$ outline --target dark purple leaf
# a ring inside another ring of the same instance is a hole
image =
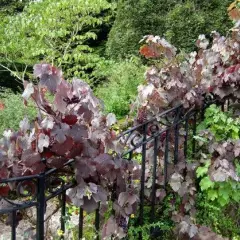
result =
[[[34,76],[39,78],[40,79],[40,83],[39,84],[43,86],[46,86],[50,92],[56,92],[57,88],[57,87],[61,81],[62,75],[62,74],[61,70],[57,69],[56,67],[52,66],[49,64],[37,64],[35,65],[34,66]]]

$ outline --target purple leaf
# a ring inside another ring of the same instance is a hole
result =
[[[82,115],[82,117],[86,123],[90,123],[92,119],[93,115],[92,110],[91,112],[88,108],[88,106],[83,105],[78,109],[78,113],[81,117]]]
[[[66,160],[68,159],[64,158],[50,157],[52,158],[48,158],[47,161],[47,166],[51,168],[58,168],[58,169],[63,167],[63,165],[68,161]]]
[[[39,163],[41,161],[41,157],[39,153],[32,150],[33,149],[30,149],[23,151],[21,158],[21,159],[25,165],[26,167],[30,167],[37,163]]]
[[[178,191],[180,188],[182,183],[183,177],[178,173],[174,173],[171,177],[171,178],[169,182],[170,185],[175,192],[179,192]]]
[[[30,126],[29,121],[27,117],[26,117],[21,121],[20,122],[19,126],[21,130],[21,131],[25,133],[26,132],[30,129]]]
[[[138,199],[137,195],[127,192],[122,192],[119,194],[118,201],[119,204],[122,208],[126,203],[127,205],[127,203],[131,205],[135,203]]]
[[[39,152],[43,152],[43,148],[46,147],[46,149],[49,145],[49,137],[46,135],[42,133],[41,132],[38,138],[38,146]]]
[[[28,83],[25,88],[24,93],[23,91],[22,97],[26,100],[28,100],[34,92],[34,90],[33,83]]]
[[[67,82],[63,80],[57,87],[56,94],[55,93],[54,103],[56,110],[60,111],[61,113],[65,113],[67,109],[68,102],[70,102],[73,97],[72,88],[71,90],[71,85]]]
[[[106,125],[109,127],[116,123],[116,118],[115,114],[111,113],[109,113],[106,118]]]
[[[51,151],[57,154],[57,155],[62,156],[68,153],[72,148],[74,144],[73,139],[69,137],[67,137],[65,141],[62,143],[58,143],[58,142],[54,144],[53,145],[51,150],[53,150]]]
[[[98,203],[92,198],[88,199],[88,197],[83,197],[84,205],[83,203],[82,207],[86,212],[90,213],[94,211],[98,208]]]
[[[77,116],[72,114],[73,115],[66,115],[62,118],[62,122],[68,124],[68,125],[72,125],[76,124],[78,120]]]
[[[59,125],[55,125],[52,131],[51,132],[51,136],[53,136],[57,142],[61,144],[65,142],[66,140],[66,135],[68,135],[68,132],[70,128],[69,125],[65,124],[66,123],[62,123]]]
[[[35,65],[34,66],[34,76],[40,78],[40,82],[39,84],[47,87],[49,91],[53,93],[56,92],[57,87],[60,82],[61,82],[62,74],[61,70],[57,69],[56,67],[52,66],[49,64],[37,64]]]
[[[50,116],[46,116],[48,117],[45,117],[41,123],[41,127],[47,130],[48,129],[52,129],[54,125],[54,121],[52,117]]]

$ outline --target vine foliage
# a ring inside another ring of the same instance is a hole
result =
[[[140,178],[140,165],[136,162],[123,159],[121,155],[124,149],[111,127],[116,121],[115,116],[111,113],[106,116],[102,113],[101,103],[93,94],[89,86],[81,80],[74,79],[70,82],[64,80],[62,71],[51,65],[43,63],[34,66],[34,76],[40,80],[37,85],[25,81],[25,89],[22,96],[26,105],[31,98],[35,103],[39,113],[34,122],[29,122],[27,118],[20,122],[20,127],[19,131],[6,130],[0,144],[0,179],[41,173],[48,168],[61,168],[65,162],[71,159],[75,159],[75,176],[77,185],[67,193],[74,205],[79,206],[90,213],[100,207],[101,214],[107,211],[108,201],[113,200],[112,208],[114,213],[110,215],[103,227],[102,238],[113,236],[120,238],[126,237],[129,216],[137,211],[139,184],[135,184]],[[204,103],[204,99],[210,97],[222,101],[229,99],[236,104],[240,99],[240,81],[239,77],[240,65],[240,30],[239,23],[235,24],[230,37],[224,37],[216,32],[212,32],[212,39],[207,39],[204,35],[200,35],[197,41],[198,51],[182,57],[177,54],[177,49],[164,39],[157,36],[146,36],[143,40],[144,44],[140,50],[141,54],[152,61],[153,65],[146,73],[146,84],[138,86],[138,97],[135,103],[137,108],[136,124],[142,123],[170,108],[182,104],[184,113],[188,114],[191,109],[199,109]],[[176,234],[183,239],[223,239],[204,226],[197,225],[195,220],[196,176],[203,177],[201,187],[210,188],[214,185],[229,181],[239,183],[238,168],[234,161],[240,159],[240,149],[239,140],[233,139],[225,139],[221,142],[216,142],[211,132],[205,130],[200,137],[207,139],[210,147],[201,162],[186,160],[183,152],[184,132],[180,134],[178,160],[177,164],[169,160],[168,179],[169,187],[158,194],[161,200],[170,191],[180,196],[181,202],[178,210],[172,212],[172,219],[176,224]],[[4,198],[17,189],[16,185],[0,185],[0,196]],[[146,159],[146,171],[150,174],[152,170],[151,161],[153,146],[148,144]],[[163,134],[158,151],[159,162],[163,159],[166,140]],[[158,185],[164,185],[161,174],[163,167],[159,166],[157,174]],[[169,140],[170,151],[174,149],[174,136],[170,131]],[[146,184],[145,198],[150,198],[149,189]],[[205,161],[208,165],[203,169],[199,168],[200,164]],[[133,184],[129,183],[129,175]],[[152,180],[146,176],[146,181]],[[206,176],[208,182],[203,182]]]
[[[62,71],[49,64],[42,63],[34,65],[34,76],[39,79],[37,86],[30,82],[25,82],[25,89],[22,95],[25,104],[27,105],[30,99],[34,101],[38,110],[38,115],[32,123],[26,118],[21,121],[19,131],[15,132],[9,129],[5,131],[1,140],[0,149],[0,179],[38,174],[50,168],[62,168],[64,164],[71,159],[75,159],[75,178],[77,183],[76,187],[69,190],[68,196],[74,205],[81,207],[89,213],[100,207],[100,212],[104,213],[107,208],[107,202],[110,198],[114,201],[113,206],[116,215],[110,217],[104,229],[103,234],[108,235],[114,233],[122,217],[126,218],[133,212],[138,200],[138,198],[133,189],[128,187],[127,182],[129,174],[133,172],[137,173],[138,165],[132,161],[125,160],[120,157],[121,147],[116,140],[116,133],[110,128],[116,121],[114,114],[103,115],[101,111],[102,107],[101,103],[93,94],[89,86],[84,82],[78,79],[73,79],[70,83],[63,79]],[[4,198],[17,191],[18,187],[16,184],[0,185],[0,196]],[[117,233],[125,237],[125,232],[119,227]]]
[[[240,96],[239,60],[240,40],[239,22],[237,22],[232,30],[230,37],[224,37],[216,32],[212,32],[210,40],[204,35],[200,35],[196,43],[198,51],[183,56],[177,54],[177,49],[161,37],[149,35],[143,38],[144,45],[140,49],[140,53],[152,62],[153,66],[146,72],[146,84],[138,86],[138,97],[133,109],[137,109],[137,114],[136,123],[138,124],[157,116],[169,108],[182,105],[186,116],[191,109],[199,109],[204,106],[205,99],[215,99],[219,102],[223,102],[227,99],[234,104],[238,104]],[[218,141],[210,130],[201,133],[200,138],[204,136],[204,138],[209,148],[199,156],[192,159],[186,159],[183,152],[184,146],[184,128],[182,131],[178,155],[179,155],[179,162],[174,166],[174,170],[169,178],[169,184],[174,192],[178,194],[182,200],[179,210],[172,212],[172,218],[176,224],[176,234],[183,239],[189,238],[194,239],[205,239],[206,235],[210,239],[223,239],[204,226],[199,226],[196,222],[195,214],[196,214],[195,204],[197,184],[196,183],[196,170],[198,177],[202,177],[200,184],[202,191],[217,186],[222,188],[225,183],[225,190],[231,188],[238,186],[239,182],[238,168],[235,162],[239,160],[240,155],[239,148],[239,131],[234,126],[235,120],[232,120],[232,131],[228,138],[219,138],[223,141]],[[230,198],[234,198],[238,201],[239,194],[230,194],[220,191],[222,201],[221,204],[224,205],[229,202]],[[199,168],[204,155],[206,165]],[[174,138],[170,138],[171,144],[174,145]],[[217,196],[215,191],[215,197],[211,196],[213,201]],[[151,151],[151,145],[148,150]],[[160,148],[159,151],[165,151]],[[170,165],[173,164],[170,160]]]

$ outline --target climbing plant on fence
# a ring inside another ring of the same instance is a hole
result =
[[[146,36],[143,40],[145,43],[140,50],[144,56],[153,60],[154,66],[147,71],[146,75],[147,81],[146,85],[139,86],[139,91],[138,100],[135,104],[137,108],[137,122],[142,123],[150,119],[171,107],[182,104],[187,115],[190,109],[200,109],[204,102],[204,99],[211,96],[220,100],[230,99],[234,102],[238,102],[240,97],[239,60],[239,28],[237,24],[232,30],[232,35],[228,39],[215,32],[212,33],[212,39],[208,40],[204,35],[200,35],[196,45],[200,48],[198,52],[194,52],[187,56],[185,61],[179,61],[176,53],[177,49],[163,39],[157,36]],[[209,158],[208,166],[203,170],[198,169],[198,162],[186,161],[184,157],[177,165],[180,166],[174,168],[174,172],[170,178],[169,183],[173,190],[180,195],[182,202],[179,212],[173,212],[173,218],[178,225],[177,230],[180,235],[188,234],[191,238],[207,230],[197,226],[194,222],[195,210],[195,201],[196,185],[194,179],[196,168],[199,177],[203,174],[207,174],[207,177],[201,180],[201,186],[203,190],[223,182],[232,182],[232,187],[238,185],[239,179],[236,161],[240,156],[239,150],[240,144],[239,140],[233,139],[222,139],[223,141],[217,144],[210,135],[205,135],[207,141],[210,146],[208,160]],[[239,193],[233,196],[238,202]]]
[[[127,236],[127,223],[130,215],[136,212],[139,199],[150,198],[148,183],[152,179],[145,176],[145,169],[149,174],[153,171],[159,185],[165,186],[163,190],[158,192],[160,198],[172,191],[180,197],[179,209],[172,210],[172,218],[176,224],[176,235],[193,238],[197,237],[201,239],[206,234],[213,239],[219,239],[209,228],[195,224],[196,169],[199,177],[207,174],[207,182],[201,181],[203,190],[226,181],[239,183],[238,168],[235,159],[239,160],[240,154],[240,141],[235,139],[210,144],[207,169],[198,168],[199,164],[190,150],[190,157],[184,146],[186,139],[186,131],[173,120],[173,128],[167,129],[161,129],[162,125],[148,123],[153,118],[157,119],[160,114],[168,114],[167,110],[173,107],[175,110],[166,118],[179,119],[179,113],[185,117],[193,111],[198,111],[204,104],[206,98],[211,98],[221,102],[228,98],[232,102],[238,102],[240,97],[239,60],[240,29],[237,24],[232,30],[232,37],[225,38],[214,32],[210,41],[202,34],[196,43],[200,50],[191,54],[180,61],[173,46],[158,36],[147,36],[142,40],[145,42],[140,51],[144,56],[152,60],[154,66],[149,69],[146,74],[146,84],[138,87],[139,94],[135,106],[137,110],[135,133],[142,142],[139,146],[144,153],[141,165],[136,161],[128,161],[126,157],[121,157],[129,145],[129,141],[122,141],[110,127],[116,122],[114,114],[103,115],[101,111],[101,103],[93,94],[89,86],[81,80],[75,79],[70,82],[64,81],[62,71],[51,65],[43,63],[34,66],[34,76],[40,80],[37,85],[25,81],[25,89],[23,93],[24,105],[31,98],[35,103],[39,113],[34,122],[29,122],[26,118],[21,121],[19,131],[6,130],[0,144],[0,181],[4,182],[3,179],[42,173],[50,168],[62,168],[68,160],[75,159],[74,167],[76,186],[67,192],[68,196],[74,205],[79,206],[89,212],[99,209],[101,213],[106,212],[108,200],[112,199],[112,211],[102,229],[102,238],[114,236],[120,238]],[[18,191],[22,186],[13,183],[9,184],[3,183],[0,186],[0,196],[5,199]],[[168,151],[174,151],[174,156],[169,159],[167,169],[160,164],[157,170],[152,168],[151,161],[153,155],[161,162]],[[161,132],[160,138],[161,144],[146,144],[149,131],[153,134],[156,130]],[[142,224],[143,205],[140,204],[140,224]],[[205,133],[204,137],[208,142],[213,139]],[[168,172],[167,179],[162,177],[164,171]],[[137,149],[138,144],[130,141]],[[141,175],[141,189],[138,181]],[[166,143],[169,145],[166,152]],[[3,203],[0,208],[5,208]],[[187,124],[191,124],[190,118]]]

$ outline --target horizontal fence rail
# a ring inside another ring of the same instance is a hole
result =
[[[197,122],[204,118],[204,111],[213,101],[207,101],[201,109],[194,109],[187,111],[180,105],[170,109],[151,119],[124,132],[119,135],[119,140],[125,144],[126,149],[122,157],[131,161],[140,156],[141,173],[139,197],[140,201],[139,205],[137,226],[144,225],[144,207],[149,205],[150,211],[150,218],[151,222],[157,221],[155,212],[156,206],[162,204],[157,199],[156,192],[157,190],[166,188],[168,181],[168,166],[170,163],[177,164],[180,158],[193,158],[196,151],[196,143],[193,137],[196,133]],[[11,240],[19,239],[16,236],[16,230],[21,212],[33,207],[36,209],[36,226],[32,229],[33,233],[31,237],[23,239],[34,239],[41,240],[46,239],[45,223],[47,218],[46,211],[49,200],[57,197],[59,202],[59,211],[61,212],[60,223],[60,229],[62,233],[66,232],[66,223],[65,225],[67,197],[66,190],[73,188],[76,184],[74,177],[74,159],[65,164],[63,168],[59,169],[50,169],[42,174],[5,179],[0,180],[0,185],[3,186],[7,184],[17,187],[14,195],[0,198],[0,219],[6,221],[11,227]],[[84,238],[84,212],[82,208],[78,209],[78,239]],[[149,198],[146,198],[145,188],[146,182],[146,163],[150,161],[151,169],[151,185]],[[161,164],[163,165],[162,171],[163,181],[161,185],[157,181],[157,172],[160,168],[159,151],[160,145],[163,149],[162,160]],[[100,229],[101,223],[99,210],[96,210],[94,223],[97,234]],[[151,162],[148,154],[149,146],[151,149]],[[136,239],[142,239],[142,234],[136,235]],[[129,176],[129,184],[133,180]],[[64,239],[64,234],[61,235],[60,239]],[[98,233],[96,239],[101,239]],[[173,139],[173,145],[169,138]],[[153,229],[151,234],[155,234]],[[190,145],[191,151],[188,150]],[[183,141],[180,145],[180,140]]]

